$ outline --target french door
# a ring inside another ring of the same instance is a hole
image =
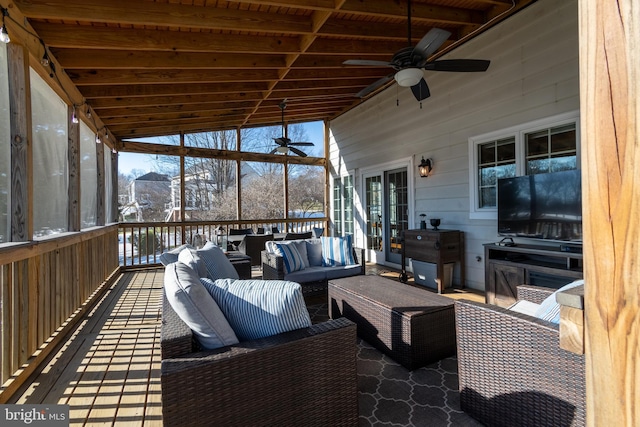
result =
[[[408,229],[408,214],[409,210],[408,201],[409,190],[408,185],[408,174],[406,166],[399,168],[368,176],[365,176],[364,182],[366,223],[366,235],[367,249],[373,252],[377,262],[382,261],[377,259],[379,257],[390,263],[401,264],[401,244],[400,240],[403,230]]]

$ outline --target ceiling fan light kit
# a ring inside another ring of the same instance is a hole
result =
[[[294,146],[313,146],[314,144],[310,142],[292,142],[287,136],[287,126],[284,120],[284,111],[287,106],[286,98],[278,105],[281,110],[282,122],[282,127],[283,133],[282,137],[277,138],[273,138],[273,139],[277,146],[271,150],[269,154],[273,154],[277,153],[287,155],[291,152],[301,157],[306,157],[307,154]]]
[[[417,85],[423,77],[423,73],[421,69],[415,68],[407,68],[399,71],[395,74],[394,78],[398,84],[402,87],[411,87]]]
[[[356,59],[344,61],[343,65],[372,66],[385,66],[393,68],[395,72],[379,79],[358,92],[355,96],[361,98],[365,97],[394,79],[400,87],[410,87],[413,94],[422,107],[421,101],[430,97],[430,91],[423,75],[423,69],[433,71],[466,72],[485,72],[491,62],[487,60],[469,59],[428,60],[451,36],[451,32],[438,28],[433,28],[423,36],[421,40],[414,46],[412,46],[411,28],[411,0],[407,0],[408,47],[401,49],[394,54],[391,60],[387,62],[383,61]]]

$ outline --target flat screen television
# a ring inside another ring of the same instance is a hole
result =
[[[543,239],[578,243],[582,243],[582,218],[581,177],[580,170],[566,171],[500,179],[498,183],[498,233],[503,236]]]

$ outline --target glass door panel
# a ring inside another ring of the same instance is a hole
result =
[[[382,208],[382,179],[380,175],[365,178],[365,193],[366,201],[365,205],[366,213],[366,239],[367,249],[377,251],[382,251],[383,247]]]
[[[402,236],[403,231],[408,228],[408,176],[406,168],[402,168],[396,170],[385,172],[385,191],[387,196],[385,233],[386,237],[385,243],[385,257],[387,261],[399,264],[401,264],[401,253],[402,245],[400,240]]]

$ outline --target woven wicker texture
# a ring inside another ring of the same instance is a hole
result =
[[[192,341],[190,329],[185,331],[181,321],[166,302],[163,309],[162,340],[161,344],[163,357],[161,372],[163,422],[167,426],[266,426],[285,425],[324,426],[356,426],[358,421],[356,363],[356,326],[345,319],[328,321],[306,328],[207,352],[194,352],[191,347],[179,356],[175,354]]]
[[[329,289],[330,317],[335,318],[344,316],[358,324],[358,335],[366,341],[411,370],[455,354],[456,348],[453,300],[433,293],[427,290],[410,286],[378,276],[356,276],[329,281]]]
[[[500,307],[467,301],[456,301],[455,306],[458,347],[459,381],[461,406],[464,411],[483,423],[493,426],[529,426],[533,427],[552,426],[585,426],[585,368],[584,357],[560,349],[558,326],[526,315],[515,313]],[[546,292],[538,292],[532,287],[523,288],[518,295],[536,295],[533,302],[539,302]]]

